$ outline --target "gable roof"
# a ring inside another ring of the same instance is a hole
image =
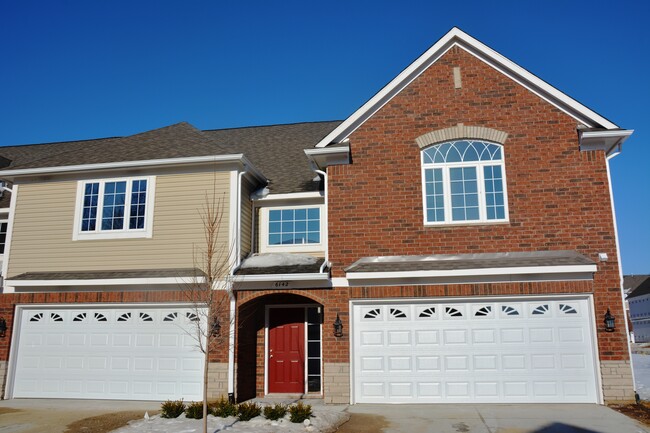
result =
[[[319,182],[313,182],[315,175],[303,150],[313,148],[315,143],[338,125],[340,121],[316,122],[202,131],[185,122],[125,137],[116,137],[100,139],[4,147],[0,147],[0,156],[8,160],[9,164],[0,169],[0,179],[5,171],[41,169],[101,164],[221,155],[243,154],[270,181],[269,189],[274,193],[310,192],[319,190]]]
[[[627,299],[638,297],[645,295],[650,294],[650,275],[628,275],[624,276],[624,280],[623,285],[624,291],[628,291]]]
[[[574,118],[589,128],[620,129],[617,125],[570,97],[458,28],[454,27],[363,105],[316,145],[316,147],[325,147],[331,144],[339,143],[347,138],[367,120],[454,46],[460,47],[492,67],[525,87],[540,97]]]

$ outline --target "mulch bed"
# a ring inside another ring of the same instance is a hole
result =
[[[631,403],[633,404],[615,405],[609,405],[609,407],[629,417],[633,418],[646,425],[650,426],[650,402],[642,401],[638,404]]]
[[[118,412],[86,418],[75,422],[68,425],[65,433],[106,433],[117,429],[126,425],[129,421],[133,420],[142,419],[143,415],[142,411],[127,411],[123,412]],[[156,412],[158,411],[149,413],[152,417]]]

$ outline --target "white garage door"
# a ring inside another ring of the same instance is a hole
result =
[[[464,303],[433,302],[353,304],[353,349],[354,399],[356,403],[501,402],[598,402],[590,309],[588,300],[529,299],[522,300]]]
[[[155,400],[183,398],[187,400],[201,400],[204,356],[198,349],[196,342],[187,331],[192,329],[192,321],[198,319],[190,308],[150,308],[142,307],[109,309],[101,308],[31,308],[22,310],[14,377],[13,397]]]

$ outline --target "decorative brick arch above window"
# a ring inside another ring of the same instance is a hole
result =
[[[456,126],[429,132],[420,136],[415,140],[419,147],[422,149],[433,144],[449,141],[453,141],[463,139],[467,139],[484,140],[500,144],[504,144],[508,136],[507,133],[486,127],[478,126],[466,126],[461,123]]]

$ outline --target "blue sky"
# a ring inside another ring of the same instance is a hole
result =
[[[298,1],[60,1],[0,0],[0,146],[127,135],[185,120],[203,129],[321,120],[344,119],[452,27],[457,26],[622,127],[637,130],[625,145],[623,153],[612,161],[612,173],[624,273],[650,273],[650,109],[650,1],[495,1],[440,2],[436,1],[338,1],[320,2]]]

